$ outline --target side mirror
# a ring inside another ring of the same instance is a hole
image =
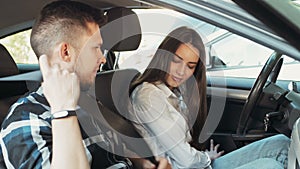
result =
[[[295,81],[291,81],[288,85],[288,89],[291,91],[293,91],[297,93],[300,93],[298,89],[297,83]]]
[[[212,68],[226,68],[227,67],[225,63],[218,57],[216,56],[212,56],[212,60],[210,61],[212,61],[211,66],[212,64]]]

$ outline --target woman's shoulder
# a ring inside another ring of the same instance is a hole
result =
[[[133,93],[138,93],[142,92],[143,93],[153,91],[151,92],[159,90],[156,86],[155,84],[147,82],[143,82],[143,83],[139,85],[134,89]]]
[[[142,99],[145,100],[142,98],[148,98],[149,100],[149,97],[162,97],[162,93],[160,89],[160,88],[157,87],[156,84],[147,82],[143,82],[143,83],[137,86],[133,91],[131,95],[132,99],[138,99],[138,100]]]
[[[147,112],[151,109],[156,110],[150,115],[152,116],[154,112],[159,112],[164,108],[165,108],[167,100],[167,96],[164,93],[157,85],[152,83],[144,82],[135,88],[135,89],[131,95],[131,102],[135,110],[139,111],[140,112]]]

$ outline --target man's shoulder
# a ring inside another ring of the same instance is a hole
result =
[[[10,107],[9,112],[2,124],[2,128],[6,128],[10,123],[17,122],[27,120],[33,120],[38,119],[42,120],[49,121],[51,117],[49,110],[50,109],[45,97],[35,92],[33,92],[28,95],[18,99],[16,103],[15,103]]]

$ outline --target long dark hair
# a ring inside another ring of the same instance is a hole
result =
[[[205,49],[202,39],[196,31],[187,27],[179,27],[168,34],[159,46],[150,63],[142,75],[138,78],[132,83],[131,92],[136,87],[142,83],[147,82],[151,83],[160,82],[167,84],[166,81],[167,73],[169,69],[173,57],[180,45],[185,44],[190,44],[198,50],[200,59],[197,65],[193,74],[185,83],[187,89],[183,96],[189,110],[192,115],[187,117],[191,128],[190,133],[191,131],[192,141],[189,143],[195,148],[203,150],[205,145],[198,142],[201,130],[205,122],[207,115],[206,87],[206,86]],[[191,123],[195,121],[192,125]]]

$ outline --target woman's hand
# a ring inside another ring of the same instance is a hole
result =
[[[158,169],[171,169],[172,168],[170,164],[166,158],[163,158],[159,157],[155,159],[157,160],[159,164],[157,168]]]
[[[209,156],[211,160],[213,160],[221,156],[224,152],[225,151],[222,151],[218,152],[218,147],[219,149],[220,144],[218,144],[215,146],[214,147],[214,142],[211,138],[210,143],[210,148],[209,152],[208,150],[205,151]]]
[[[158,166],[156,166],[148,160],[147,159],[139,158],[134,158],[130,160],[133,162],[136,169],[170,169],[172,168],[167,159],[159,157],[157,158],[156,159],[158,163]]]

